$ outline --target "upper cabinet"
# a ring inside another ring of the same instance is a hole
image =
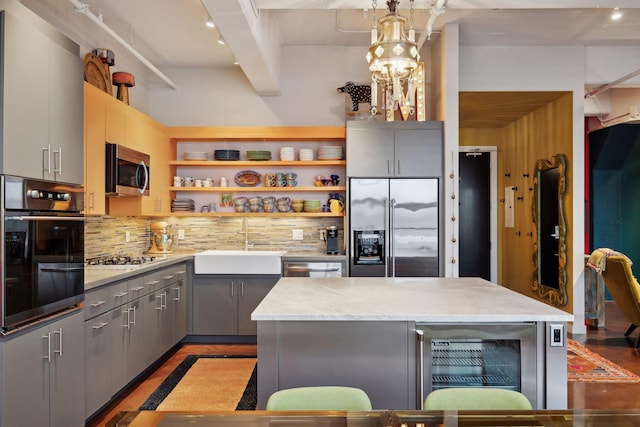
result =
[[[106,160],[105,147],[106,123],[105,119],[106,109],[106,94],[96,87],[85,82],[85,110],[84,114],[85,124],[84,128],[85,132],[84,150],[85,154],[85,214],[102,215],[106,214],[105,185],[105,164]]]
[[[83,66],[78,45],[67,38],[18,2],[0,1],[1,61],[3,68],[0,72],[3,91],[0,142],[2,149],[1,173],[81,184],[83,180]]]
[[[442,176],[443,150],[443,127],[442,122],[383,122],[347,121],[346,144],[347,177],[438,177]]]
[[[142,215],[167,215],[170,211],[169,180],[170,172],[168,164],[171,151],[171,147],[165,126],[110,95],[85,82],[85,104],[84,108],[85,126],[85,176],[86,214],[97,215],[107,214],[117,216]],[[115,143],[150,155],[150,195],[118,198],[105,198],[105,191],[105,146],[106,142]]]

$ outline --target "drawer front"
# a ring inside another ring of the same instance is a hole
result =
[[[141,277],[132,278],[127,281],[129,297],[129,302],[139,298],[143,296],[147,293],[145,287],[144,279],[145,275]]]
[[[186,277],[186,265],[182,264],[180,265],[174,266],[163,269],[159,274],[159,279],[161,282],[161,286],[163,287],[183,281]]]
[[[111,307],[117,307],[122,305],[130,301],[130,298],[128,290],[128,286],[127,281],[121,281],[108,286],[109,298],[111,302]]]
[[[108,286],[86,291],[85,294],[85,299],[83,304],[84,318],[89,319],[104,313],[113,307],[109,298]]]
[[[143,294],[147,294],[155,291],[161,289],[161,280],[160,278],[163,272],[162,270],[154,272],[142,276],[142,281],[144,288]]]

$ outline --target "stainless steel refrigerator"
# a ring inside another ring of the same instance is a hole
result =
[[[379,179],[361,178],[350,178],[348,195],[349,235],[349,275],[365,277],[436,277],[441,275],[441,264],[439,226],[440,221],[439,192],[439,178],[406,179],[402,178]]]

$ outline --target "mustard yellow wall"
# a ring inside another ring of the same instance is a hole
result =
[[[567,155],[567,182],[564,206],[567,223],[567,253],[570,259],[573,250],[572,245],[573,233],[582,231],[572,229],[572,181],[573,159],[572,146],[572,94],[568,93],[558,99],[503,127],[498,128],[460,129],[459,146],[498,146],[498,197],[500,202],[498,208],[498,283],[513,290],[531,297],[538,298],[531,288],[533,273],[533,250],[535,231],[532,213],[534,175],[536,160],[541,159],[551,159],[553,155],[561,153]],[[504,228],[504,189],[508,186],[516,187],[514,214],[515,224],[514,228]],[[572,285],[574,281],[574,274],[568,261],[568,278],[567,283],[568,301],[567,305],[559,308],[569,312],[573,311]]]

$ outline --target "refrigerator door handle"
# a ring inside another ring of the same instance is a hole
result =
[[[391,198],[390,219],[390,232],[388,240],[389,241],[391,264],[391,277],[396,277],[395,266],[396,268],[395,261],[395,214],[396,200]]]
[[[383,220],[385,237],[386,241],[385,243],[384,258],[384,278],[389,277],[389,266],[387,261],[389,257],[388,241],[389,237],[388,221],[389,201],[387,198],[383,198],[384,208],[384,216]]]
[[[417,394],[418,396],[417,408],[419,408],[419,410],[423,410],[424,406],[424,401],[425,397],[424,392],[424,331],[417,329],[416,332],[416,336],[418,343],[418,358],[417,371],[418,381],[417,381],[419,389]]]

